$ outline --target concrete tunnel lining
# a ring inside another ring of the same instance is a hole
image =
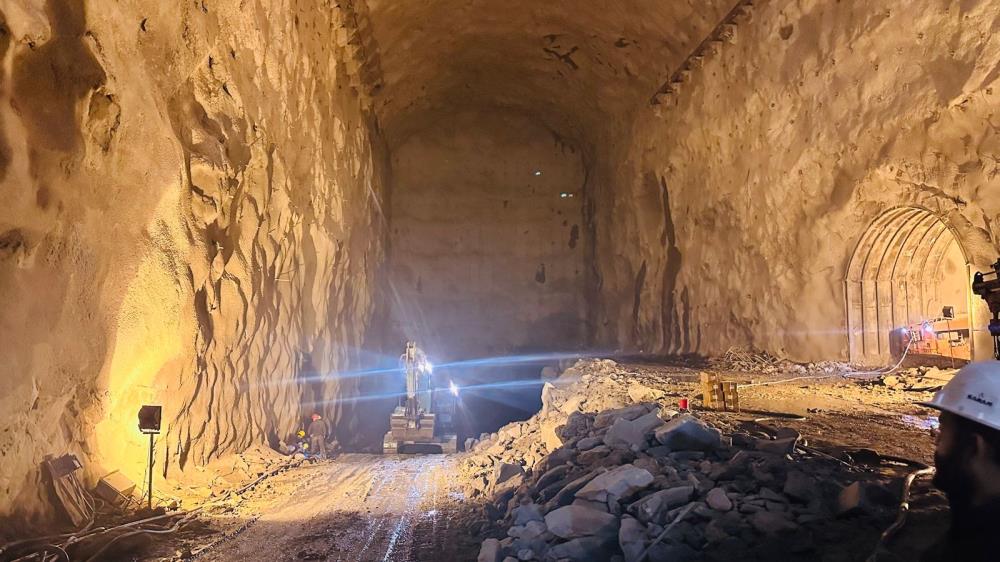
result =
[[[962,262],[959,280],[967,286],[971,276],[967,254],[956,233],[943,219],[928,209],[905,206],[887,210],[874,220],[857,245],[848,270],[846,303],[848,316],[848,332],[851,360],[860,363],[885,362],[889,356],[889,334],[891,330],[925,319],[936,317],[939,311],[930,310],[932,302],[939,302],[939,290],[942,265],[948,252],[957,252]],[[966,287],[961,302],[951,303],[959,314],[969,314],[973,311],[970,288]]]

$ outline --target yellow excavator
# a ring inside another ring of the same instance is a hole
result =
[[[454,453],[457,449],[457,436],[455,432],[455,413],[460,389],[450,380],[447,385],[438,383],[444,380],[435,376],[433,366],[424,353],[414,342],[410,341],[400,357],[400,367],[406,379],[406,393],[390,416],[390,429],[384,436],[383,451],[388,454],[413,452]]]

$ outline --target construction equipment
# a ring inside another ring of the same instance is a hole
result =
[[[437,384],[438,380],[434,375],[433,366],[416,343],[407,341],[405,352],[400,356],[400,365],[406,380],[406,394],[390,416],[390,428],[384,438],[383,449],[385,453],[426,452],[454,453],[457,449],[457,437],[454,426],[458,389],[453,383]]]
[[[992,267],[993,271],[984,272],[976,272],[972,287],[974,293],[986,301],[992,316],[989,325],[989,331],[994,341],[994,357],[1000,361],[1000,258]]]
[[[971,360],[971,349],[970,345],[971,335],[969,319],[967,314],[956,315],[953,307],[947,306],[943,308],[941,317],[916,323],[893,330],[889,336],[890,352],[894,360],[900,361],[905,353],[911,358],[925,363],[958,368]]]

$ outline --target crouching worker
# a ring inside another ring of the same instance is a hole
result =
[[[329,432],[329,427],[321,415],[317,413],[313,413],[311,422],[307,430],[310,441],[310,450],[313,456],[320,458],[326,458],[326,443]]]
[[[921,558],[922,562],[955,561],[975,562],[1000,560],[1000,552],[997,545],[997,534],[1000,529],[1000,362],[983,362],[966,365],[925,405],[940,410],[940,428],[936,443],[934,484],[947,495],[951,509],[951,526],[945,535]]]

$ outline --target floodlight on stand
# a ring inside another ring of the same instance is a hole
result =
[[[148,508],[152,511],[153,485],[154,443],[154,436],[160,432],[162,415],[162,406],[156,405],[143,405],[138,412],[138,425],[141,432],[149,435],[148,479]]]

